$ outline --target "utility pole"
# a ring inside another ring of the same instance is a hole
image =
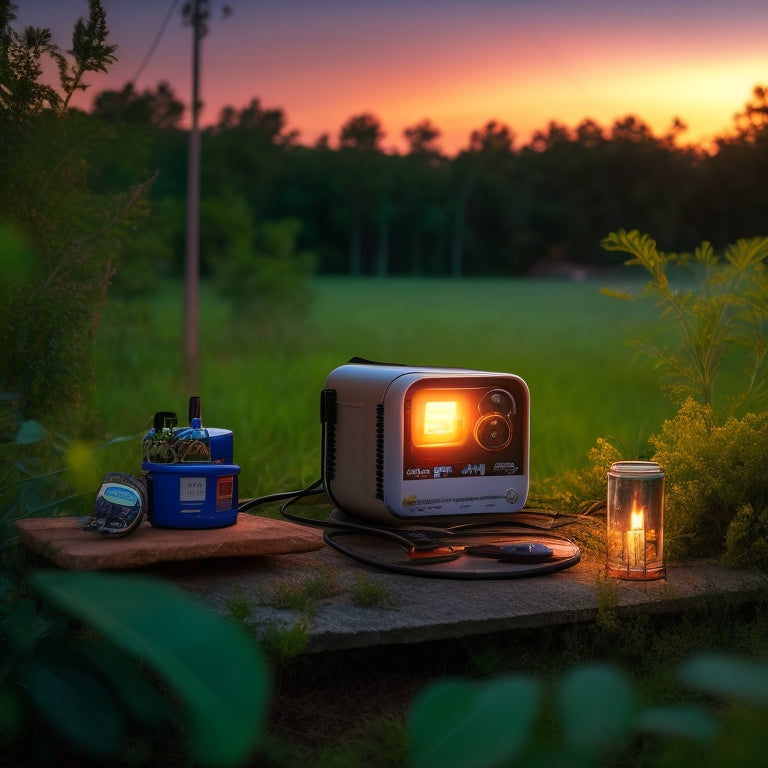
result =
[[[197,393],[199,346],[199,229],[201,141],[199,123],[200,100],[199,93],[200,48],[202,39],[207,31],[206,23],[209,13],[207,0],[192,0],[184,6],[183,14],[191,25],[193,34],[191,124],[188,147],[185,278],[184,345],[185,378],[188,394]]]

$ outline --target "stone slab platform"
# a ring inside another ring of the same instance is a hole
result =
[[[194,569],[173,563],[156,573],[195,594],[215,611],[227,614],[229,600],[248,601],[252,612],[246,621],[262,636],[271,628],[288,629],[305,620],[309,637],[307,652],[337,651],[462,638],[532,628],[542,628],[596,620],[601,590],[610,589],[620,615],[681,612],[711,598],[726,598],[743,604],[768,593],[768,574],[730,569],[706,561],[667,568],[667,579],[644,582],[612,580],[600,587],[604,564],[600,558],[583,557],[580,563],[558,573],[527,578],[464,581],[411,576],[383,571],[357,562],[327,547],[309,553],[222,562],[200,562]],[[306,620],[293,610],[270,606],[275,589],[306,582],[319,577],[333,580],[335,595],[320,601]],[[355,604],[354,593],[361,580],[365,584],[382,586],[387,599],[372,608]]]
[[[284,521],[245,515],[249,519],[213,536],[202,535],[202,545],[187,534],[212,534],[204,531],[181,531],[163,546],[177,547],[174,556],[135,552],[118,567],[139,569],[191,592],[212,609],[226,616],[235,602],[251,610],[246,620],[261,637],[273,629],[288,630],[300,623],[305,624],[309,640],[307,653],[361,649],[436,641],[594,621],[608,589],[620,615],[682,612],[714,597],[745,603],[768,595],[768,575],[762,572],[728,569],[709,561],[667,566],[666,579],[641,583],[601,578],[605,561],[598,551],[583,549],[580,562],[564,570],[546,575],[508,579],[456,580],[394,573],[361,563],[325,545],[319,530]],[[318,578],[333,586],[333,595],[318,601],[308,615],[275,606],[275,593]],[[58,550],[39,548],[40,536],[29,538],[32,521],[21,521],[20,541],[63,567],[82,567],[70,545]],[[355,593],[360,584],[381,587],[384,596],[373,608],[356,604]],[[219,535],[232,535],[236,528],[244,540],[242,550],[214,543]],[[154,536],[159,544],[166,530],[140,531],[123,541],[126,546]],[[115,568],[114,557],[102,565],[92,551],[86,561],[89,568]],[[102,552],[120,540],[91,542]],[[179,550],[179,533],[187,546]]]

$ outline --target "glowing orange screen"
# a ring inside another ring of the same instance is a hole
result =
[[[460,390],[440,389],[423,389],[413,394],[411,410],[411,439],[414,447],[438,446],[453,446],[462,444],[466,438],[470,402],[468,396]]]

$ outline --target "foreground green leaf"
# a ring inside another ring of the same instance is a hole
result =
[[[699,692],[719,697],[728,701],[739,701],[768,707],[768,662],[748,660],[722,654],[705,653],[695,656],[687,661],[679,670],[679,678],[683,684]]]
[[[202,766],[234,766],[243,764],[254,751],[263,733],[266,716],[270,681],[266,664],[260,650],[244,630],[200,605],[188,595],[161,581],[138,575],[44,572],[33,574],[31,585],[44,597],[66,613],[95,629],[122,651],[151,668],[171,686],[184,705],[188,718],[184,731],[195,763]]]
[[[595,753],[605,748],[622,744],[631,733],[635,708],[634,695],[629,679],[622,671],[609,665],[596,663],[577,667],[564,676],[557,691],[557,706],[565,743],[582,750]]]
[[[37,420],[25,420],[22,424],[18,432],[15,437],[14,442],[17,445],[26,445],[34,443],[44,439],[48,436],[44,427]]]
[[[643,711],[638,717],[636,723],[637,730],[654,735],[681,738],[700,743],[705,745],[714,743],[720,731],[720,726],[714,715],[702,706],[683,704],[653,707]]]
[[[67,741],[97,757],[111,757],[118,753],[125,740],[125,723],[112,695],[98,679],[79,670],[64,667],[50,668],[37,662],[27,662],[20,665],[18,679],[35,707],[50,725]]]
[[[526,677],[503,677],[483,684],[458,679],[444,680],[429,686],[419,693],[409,713],[408,726],[413,768],[490,768],[504,764],[519,754],[525,746],[537,715],[541,692],[539,683]]]

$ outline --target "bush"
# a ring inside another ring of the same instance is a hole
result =
[[[221,262],[214,279],[219,293],[228,300],[236,311],[245,313],[259,322],[277,316],[282,319],[288,319],[292,316],[301,316],[307,309],[311,300],[311,293],[306,281],[314,269],[314,259],[311,254],[297,249],[300,222],[294,219],[284,219],[279,221],[269,221],[255,227],[252,243],[240,239]]]
[[[768,570],[768,504],[764,504],[763,509],[756,510],[749,504],[745,504],[738,508],[728,528],[725,541],[726,547],[722,559],[724,564],[736,567],[745,566],[751,566]]]
[[[754,524],[753,518],[765,517],[768,506],[768,478],[765,469],[768,464],[768,413],[747,415],[740,419],[732,417],[719,427],[713,424],[712,408],[688,399],[673,419],[664,422],[660,433],[650,438],[656,452],[653,458],[666,472],[665,541],[669,557],[712,556],[722,554],[730,527],[735,526],[730,534],[729,557],[744,566],[746,552],[737,557],[739,547],[743,545],[743,531]]]

